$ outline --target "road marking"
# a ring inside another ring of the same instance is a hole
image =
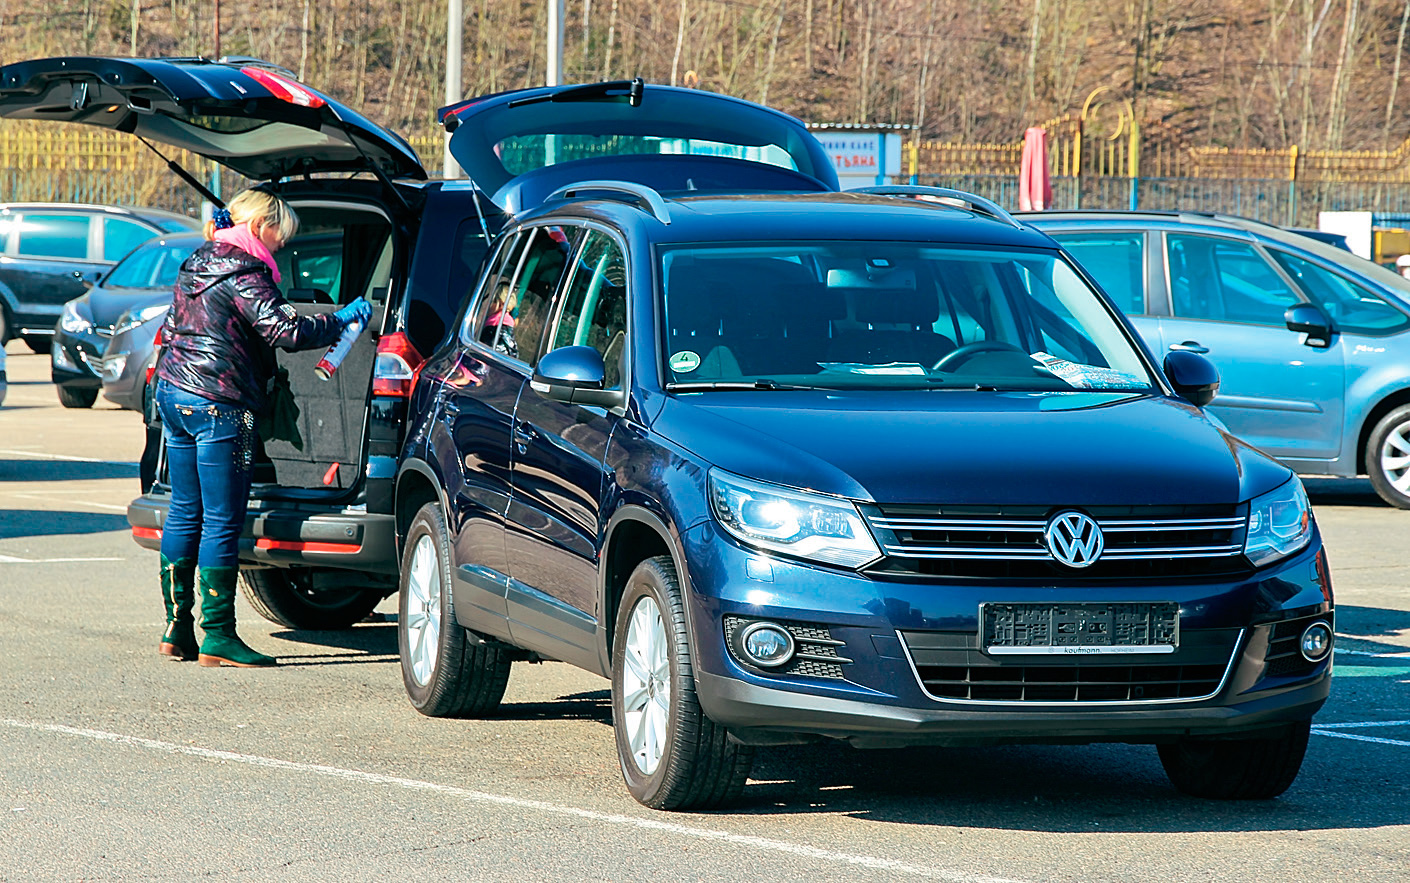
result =
[[[1335,723],[1318,723],[1313,726],[1318,729],[1342,729],[1376,727],[1387,727],[1410,726],[1410,719],[1400,721],[1370,721]]]
[[[28,458],[35,458],[51,460],[93,463],[110,463],[116,465],[131,466],[135,467],[140,464],[135,461],[116,461],[94,458],[65,455],[53,454],[35,451],[16,449],[0,449],[0,454],[15,455]]]
[[[28,559],[0,554],[0,563],[29,563],[38,564],[84,562],[102,562],[125,561],[129,559],[120,557],[80,557],[37,559]]]
[[[719,842],[824,861],[959,883],[1024,883],[1015,879],[986,876],[915,865],[885,858],[832,851],[806,845],[645,818],[638,818],[483,792],[430,782],[376,774],[361,771],[177,744],[108,732],[33,721],[0,719],[0,724],[12,728],[65,734],[152,750],[276,769],[316,774],[350,781],[444,794],[476,802],[507,806],[621,826],[669,833],[700,840]]]
[[[82,505],[111,511],[126,512],[128,507],[124,505],[111,504],[85,500],[65,500],[64,505]],[[17,493],[10,493],[6,495],[14,498],[44,501],[52,501],[52,497],[37,494]],[[33,510],[41,512],[55,510]]]
[[[1338,648],[1334,651],[1339,654],[1344,654],[1376,658],[1410,658],[1410,651],[1404,652],[1398,652],[1382,653],[1371,651],[1363,651]]]
[[[1397,740],[1339,732],[1332,732],[1319,729],[1314,727],[1312,732],[1319,735],[1382,744],[1404,747],[1410,747],[1410,741]]]
[[[1317,724],[1313,726],[1312,733],[1324,736],[1404,747],[1410,747],[1410,741],[1383,738],[1335,731],[1336,730],[1376,727],[1389,727],[1410,726],[1410,720],[1398,721],[1370,721]]]

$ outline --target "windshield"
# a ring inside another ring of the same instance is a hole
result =
[[[668,382],[671,389],[748,388],[936,388],[1047,390],[1149,390],[1153,383],[1139,354],[1100,298],[1055,251],[1016,251],[903,242],[814,242],[673,247],[661,252]]]
[[[168,289],[174,286],[180,266],[199,244],[200,240],[179,241],[155,240],[136,249],[113,268],[103,283],[104,288],[153,289]]]

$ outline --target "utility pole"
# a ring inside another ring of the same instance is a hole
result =
[[[463,99],[462,74],[463,40],[463,11],[462,0],[448,0],[445,95],[445,104],[449,106]],[[451,179],[460,177],[460,169],[449,149],[450,133],[446,132],[443,150],[443,178]]]
[[[548,0],[547,57],[546,86],[557,86],[562,84],[562,61],[564,38],[564,0]]]

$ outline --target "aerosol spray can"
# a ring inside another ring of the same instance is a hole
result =
[[[330,347],[315,367],[315,373],[323,380],[328,381],[349,353],[353,345],[363,330],[364,326],[363,322],[351,322],[344,330],[338,341]]]

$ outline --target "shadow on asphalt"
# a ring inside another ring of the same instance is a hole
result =
[[[133,462],[104,461],[98,462],[10,459],[0,459],[0,482],[23,482],[93,480],[121,478],[131,478],[134,482],[134,498],[139,492],[136,487],[139,475],[138,464]]]
[[[1314,507],[1321,506],[1351,506],[1392,510],[1394,509],[1377,495],[1368,478],[1351,479],[1334,478],[1303,477],[1304,486]]]
[[[125,514],[97,514],[89,512],[0,509],[0,540],[27,537],[70,535],[83,535],[128,530],[129,526]]]
[[[1345,636],[1353,636],[1357,650],[1376,652],[1410,652],[1410,645],[1379,642],[1377,638],[1402,637],[1410,636],[1410,612],[1401,610],[1338,605],[1335,612],[1336,633]]]
[[[539,720],[589,720],[610,726],[612,721],[610,690],[605,689],[562,696],[551,702],[502,703],[497,710],[486,719],[494,720],[524,721]]]

